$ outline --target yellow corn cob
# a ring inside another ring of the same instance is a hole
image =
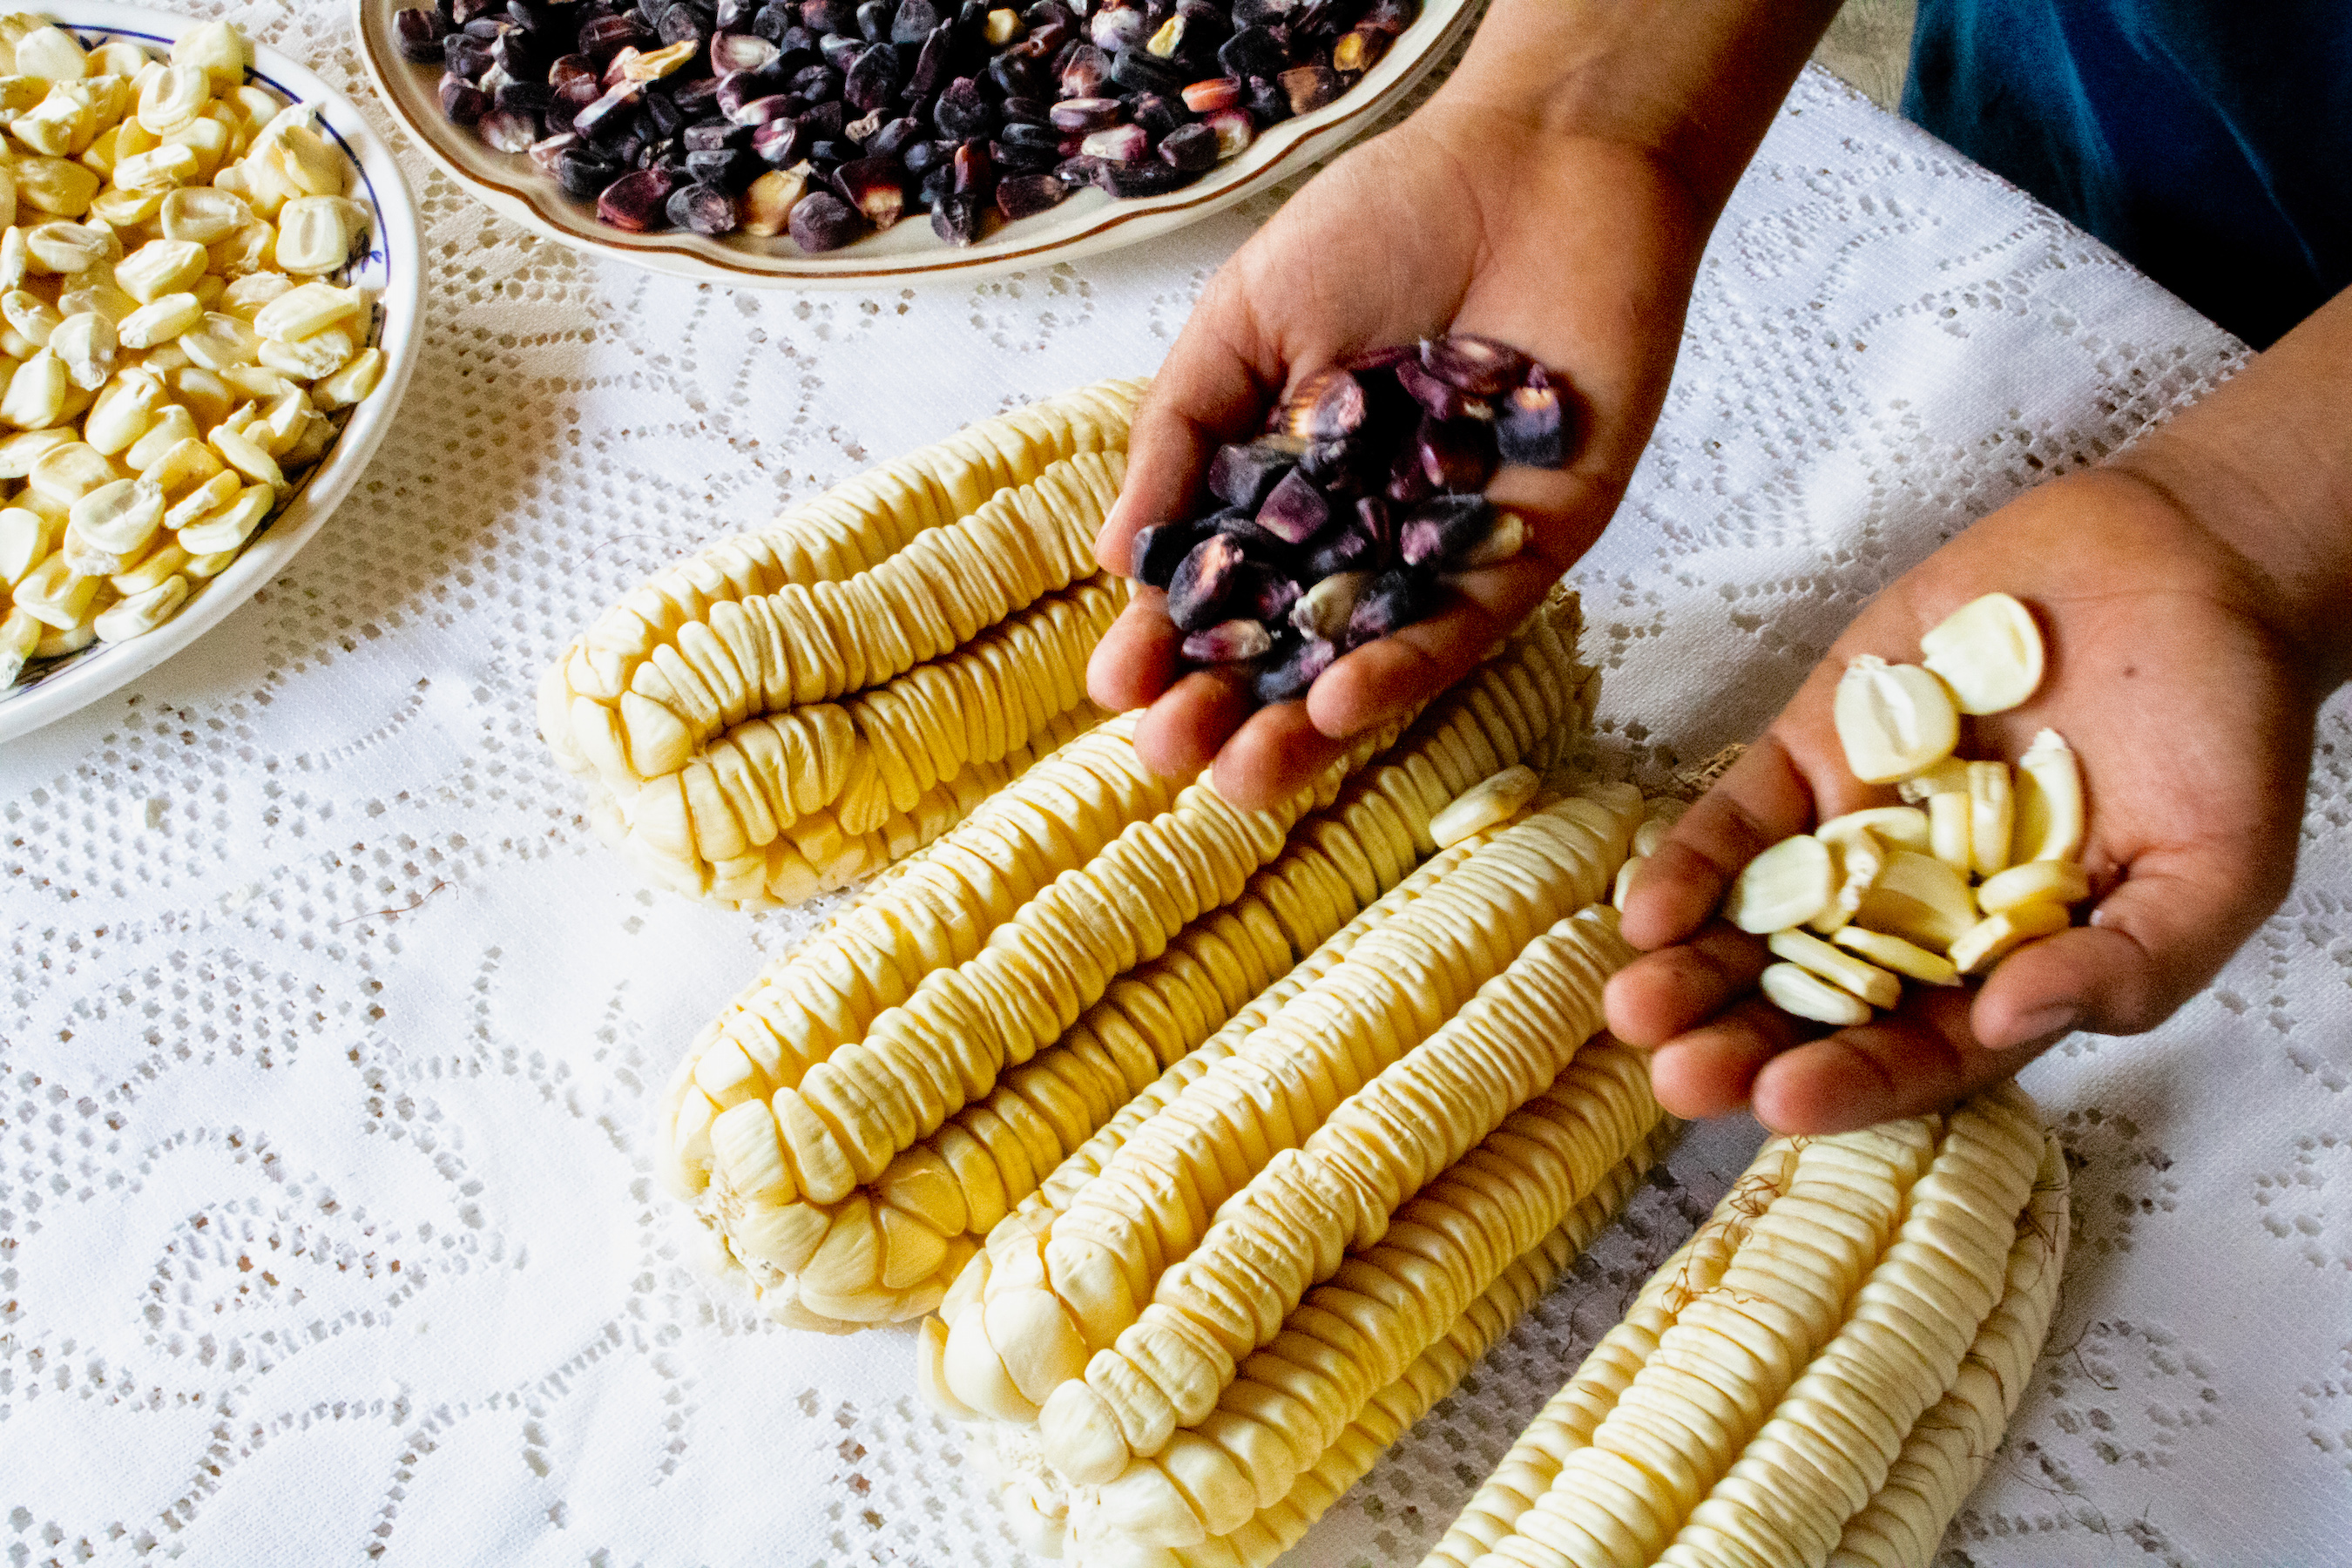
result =
[[[1147,1427],[1213,1394],[1211,1378],[1233,1351],[1202,1324],[1190,1321],[1193,1287],[1210,1277],[1178,1269],[1208,1229],[1208,1216],[1266,1170],[1266,1184],[1322,1213],[1332,1202],[1297,1178],[1360,1183],[1352,1205],[1382,1217],[1447,1160],[1425,1148],[1385,1163],[1364,1152],[1453,1063],[1511,1048],[1495,1002],[1479,1003],[1421,1062],[1395,1073],[1335,1119],[1340,1104],[1444,1029],[1472,992],[1507,969],[1528,943],[1603,890],[1633,830],[1638,792],[1602,790],[1608,800],[1568,799],[1494,837],[1291,999],[1232,1055],[1213,1063],[1144,1122],[1077,1193],[1066,1210],[992,1255],[979,1311],[966,1308],[949,1332],[946,1385],[962,1404],[999,1419],[1025,1420],[1054,1397],[1071,1419],[1059,1435],[1047,1419],[1055,1465],[1080,1479],[1108,1479],[1129,1458],[1118,1413]],[[1581,988],[1591,993],[1557,1028],[1540,1030],[1574,1048],[1597,1023],[1598,978],[1624,956],[1612,919],[1590,916],[1569,946],[1602,956],[1548,951],[1532,963],[1585,967]],[[1454,1153],[1559,1068],[1530,1071],[1523,1058],[1516,1092],[1490,1089],[1478,1119],[1449,1132]],[[1197,1385],[1163,1389],[1144,1370],[1173,1341],[1185,1341],[1169,1375]]]
[[[933,1308],[987,1227],[1174,1058],[1195,1047],[1246,998],[1394,883],[1429,849],[1429,817],[1489,771],[1565,738],[1579,711],[1566,693],[1582,683],[1559,634],[1575,612],[1566,597],[1541,611],[1472,679],[1440,700],[1376,766],[1346,782],[1391,735],[1369,737],[1316,785],[1274,813],[1237,814],[1199,784],[1174,796],[1132,758],[1132,717],[1108,722],[1029,772],[758,983],[696,1043],[665,1110],[666,1175],[751,1268],[766,1309],[784,1321],[818,1327],[919,1316]],[[1122,786],[1087,796],[1076,782],[1099,773]]]
[[[1187,1547],[1171,1549],[1116,1542],[1108,1552],[1088,1552],[1070,1540],[1067,1490],[1046,1469],[1034,1440],[1023,1427],[997,1426],[999,1450],[1017,1467],[1003,1487],[1003,1500],[1017,1539],[1035,1555],[1077,1561],[1107,1558],[1127,1568],[1267,1568],[1368,1471],[1381,1454],[1423,1417],[1551,1286],[1621,1208],[1645,1173],[1672,1142],[1675,1124],[1661,1117],[1629,1152],[1611,1167],[1558,1226],[1512,1260],[1398,1377],[1346,1407],[1345,1425],[1306,1462],[1281,1498],[1259,1508],[1238,1528]],[[1330,1363],[1327,1348],[1310,1333],[1260,1353],[1258,1370],[1283,1384],[1314,1389]],[[1317,1439],[1307,1436],[1292,1445],[1314,1447]]]
[[[1951,1113],[1828,1138],[1771,1141],[1706,1226],[1651,1279],[1628,1313],[1546,1407],[1427,1560],[1427,1568],[1559,1568],[1559,1564],[1719,1564],[1925,1563],[2014,1405],[2041,1342],[2063,1264],[2066,1200],[2063,1158],[2023,1092],[2009,1086],[1981,1094]]]
[[[1082,700],[1085,661],[1126,600],[1127,584],[1095,574],[1090,543],[1123,474],[1126,422],[1138,384],[1093,387],[983,423],[799,507],[770,528],[724,542],[658,574],[604,616],[547,671],[539,693],[540,728],[561,763],[591,779],[594,825],[659,884],[740,904],[790,902],[845,883],[940,830],[959,804],[979,798],[1077,725],[1099,719]]]

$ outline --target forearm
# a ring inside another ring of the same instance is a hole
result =
[[[2263,580],[2267,617],[2307,655],[2306,670],[2331,687],[2352,676],[2352,290],[2346,291],[2296,327],[2232,381],[2113,460],[2111,467],[2154,485],[2208,532],[2244,559]]]
[[[1464,60],[1439,97],[1449,104],[1564,133],[1604,136],[1650,151],[1689,189],[1703,224],[1711,225],[1813,47],[1838,8],[1838,0],[1495,0]]]

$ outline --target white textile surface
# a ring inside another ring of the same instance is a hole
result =
[[[751,918],[646,891],[585,829],[576,792],[535,737],[532,683],[569,636],[653,566],[972,417],[1159,360],[1209,271],[1271,210],[1265,201],[1144,249],[1000,280],[847,295],[731,294],[585,261],[496,222],[412,156],[437,268],[423,360],[392,436],[354,496],[287,574],[219,630],[142,684],[0,754],[0,1552],[8,1563],[676,1564],[993,1568],[1020,1562],[960,1432],[919,1403],[906,1330],[835,1340],[780,1330],[688,1266],[676,1210],[648,1175],[653,1093],[692,1030],[823,910]],[[2227,337],[2013,192],[1816,75],[1801,84],[1730,208],[1703,275],[1674,395],[1625,511],[1579,574],[1619,748],[1693,760],[1753,731],[1873,590],[1969,521],[2039,479],[2092,460],[2225,374],[2240,353]],[[2152,1037],[2070,1042],[2030,1076],[2075,1161],[2075,1259],[2049,1351],[2010,1439],[1947,1542],[1949,1563],[2345,1562],[2352,1534],[2352,894],[2346,713],[2326,715],[2295,892],[2210,992]],[[1322,1524],[1294,1560],[1323,1568],[1414,1563],[1526,1419],[1745,1160],[1753,1128],[1698,1128],[1624,1225]],[[341,0],[238,13],[363,98]]]

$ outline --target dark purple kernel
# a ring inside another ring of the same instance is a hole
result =
[[[1182,173],[1199,173],[1209,169],[1218,161],[1219,142],[1215,132],[1208,126],[1195,123],[1180,127],[1163,136],[1158,147],[1160,158]]]
[[[1400,569],[1381,573],[1358,600],[1350,615],[1345,644],[1350,649],[1392,633],[1424,617],[1438,598],[1435,580],[1424,574]]]
[[[1071,188],[1052,174],[1024,174],[1000,180],[994,197],[999,211],[1008,220],[1014,221],[1044,212],[1058,205],[1069,195]]]
[[[1329,504],[1320,489],[1296,468],[1276,481],[1255,513],[1255,524],[1287,543],[1298,546],[1321,531],[1330,520]]]
[[[1230,444],[1219,447],[1211,460],[1205,482],[1210,492],[1227,505],[1255,513],[1282,478],[1296,465],[1297,455],[1295,442],[1268,438],[1244,445]]]
[[[677,181],[669,171],[656,168],[626,174],[605,188],[597,200],[598,219],[614,226],[641,232],[658,227],[667,218],[667,202]]]
[[[1433,375],[1475,397],[1492,397],[1522,382],[1529,368],[1528,357],[1508,345],[1473,334],[1458,333],[1423,342],[1421,353],[1423,365]]]
[[[395,16],[395,29],[402,56],[412,62],[425,64],[441,62],[445,57],[444,37],[448,30],[447,23],[435,8],[425,7],[400,11]]]
[[[1133,576],[1149,585],[1164,591],[1170,584],[1178,565],[1203,536],[1197,523],[1181,521],[1151,526],[1139,531],[1131,543],[1130,558]],[[1002,206],[1004,185],[999,187],[999,202]]]
[[[1223,534],[1213,534],[1193,547],[1180,563],[1171,578],[1167,606],[1171,620],[1186,632],[1202,630],[1223,617],[1223,612],[1246,578],[1246,557],[1239,542]]]
[[[739,209],[734,195],[716,184],[698,183],[679,186],[671,193],[667,203],[667,215],[673,225],[707,237],[719,237],[735,231],[740,222]]]
[[[1261,706],[1293,700],[1307,691],[1315,680],[1337,658],[1338,649],[1329,642],[1316,638],[1306,638],[1286,648],[1280,646],[1260,659],[1252,675],[1251,694]]]
[[[835,195],[813,189],[793,208],[787,223],[792,238],[803,250],[817,252],[833,250],[852,242],[863,233],[865,226],[856,210]]]
[[[1399,553],[1405,565],[1433,566],[1457,555],[1483,539],[1494,524],[1494,510],[1482,496],[1472,494],[1445,494],[1433,497],[1404,515],[1399,531]]]
[[[1567,412],[1560,395],[1539,365],[1530,370],[1524,385],[1501,396],[1496,406],[1495,432],[1500,457],[1505,462],[1555,469],[1564,466],[1567,455]]]

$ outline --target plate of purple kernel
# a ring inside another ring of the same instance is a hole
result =
[[[1288,394],[1258,438],[1217,448],[1205,484],[1217,510],[1140,531],[1131,547],[1136,577],[1165,593],[1168,616],[1185,634],[1181,653],[1188,668],[1234,669],[1260,706],[1298,699],[1341,654],[1423,619],[1438,606],[1446,576],[1513,559],[1528,538],[1524,519],[1491,505],[1482,492],[1503,463],[1559,468],[1573,450],[1573,412],[1559,377],[1513,347],[1472,334],[1457,334],[1381,351],[1306,377]]]
[[[437,164],[500,215],[565,244],[665,272],[739,286],[860,287],[937,272],[974,275],[1062,261],[1146,239],[1209,215],[1302,169],[1371,127],[1475,23],[1482,0],[354,0],[362,58],[389,106]]]

